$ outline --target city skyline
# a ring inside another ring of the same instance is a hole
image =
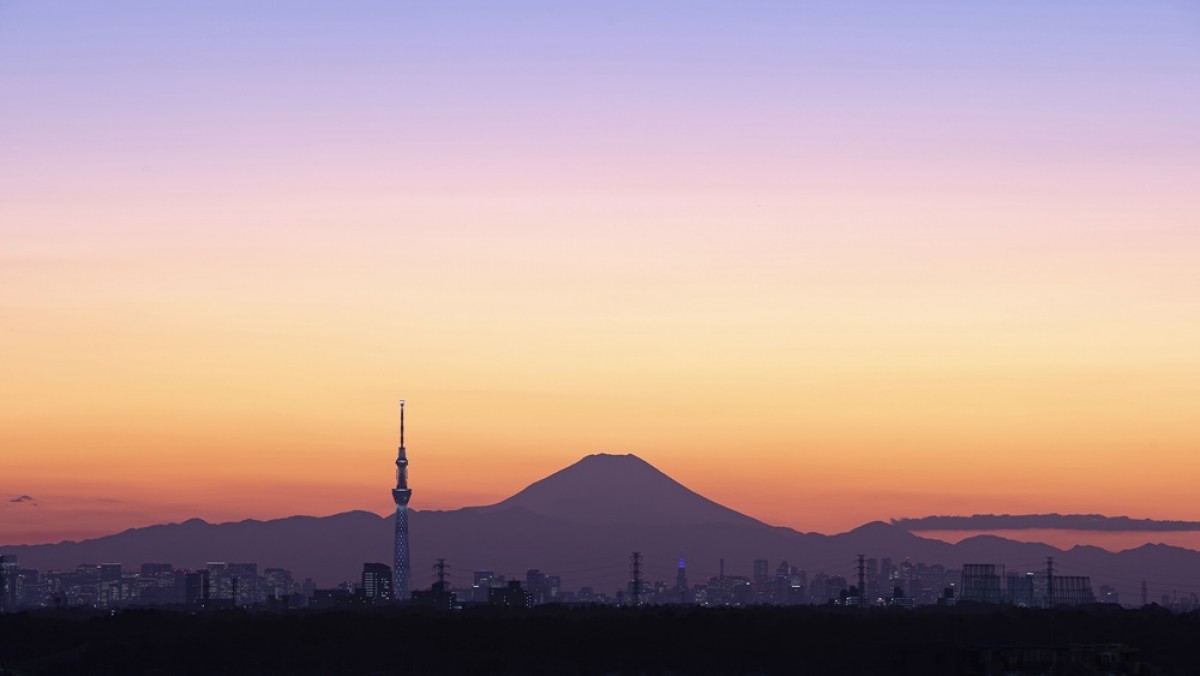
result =
[[[1186,613],[1200,603],[1192,570],[1200,552],[1149,545],[1115,554],[1094,548],[1058,549],[986,537],[955,546],[916,536],[900,527],[877,522],[831,537],[770,527],[693,492],[635,455],[591,455],[491,507],[413,515],[416,570],[436,568],[438,584],[428,588],[408,570],[408,521],[363,513],[221,525],[199,522],[146,528],[84,543],[0,548],[0,611],[58,605],[104,609],[180,604],[211,610],[225,608],[235,598],[256,609],[330,608],[330,604],[358,606],[412,599],[415,605],[456,606],[451,590],[467,605],[589,604],[780,605],[812,604],[861,605],[864,587],[873,606],[953,605],[957,599],[1000,604],[1001,580],[1008,605],[1031,606],[1101,602],[1136,608],[1153,603]],[[389,550],[396,551],[396,572],[376,559]],[[686,585],[685,558],[690,558],[696,585]],[[474,587],[467,587],[462,570],[474,570]],[[1051,579],[1067,595],[1050,597]],[[361,586],[348,576],[362,566]],[[785,558],[775,568],[763,555]],[[1045,594],[1030,597],[1032,580]],[[396,516],[406,515],[399,501]]]
[[[171,3],[3,3],[0,13],[0,265],[2,350],[0,354],[0,545],[78,539],[156,523],[391,511],[379,480],[394,459],[393,403],[402,395],[420,405],[418,512],[491,504],[588,453],[637,453],[703,495],[764,521],[805,531],[842,532],[872,520],[944,514],[1073,513],[1200,521],[1192,483],[1200,466],[1200,361],[1195,270],[1200,269],[1198,10],[1182,3],[847,3],[450,3]]]
[[[495,586],[540,571],[555,578],[553,588],[622,589],[638,569],[659,603],[709,604],[701,595],[690,601],[656,587],[670,570],[683,580],[681,554],[693,563],[690,572],[703,579],[757,579],[762,590],[766,556],[783,557],[800,592],[777,593],[772,603],[824,603],[855,595],[849,585],[855,560],[874,575],[894,562],[896,571],[920,569],[914,578],[904,573],[906,596],[921,606],[945,602],[943,576],[957,577],[958,566],[992,565],[1022,575],[1053,569],[1063,578],[1091,578],[1107,601],[1133,607],[1153,602],[1187,612],[1199,590],[1193,574],[1200,551],[1146,544],[1115,553],[1092,547],[1058,547],[999,538],[971,538],[957,545],[916,535],[897,525],[875,522],[832,537],[770,526],[699,495],[635,455],[592,455],[537,481],[494,506],[408,514],[397,502],[396,519],[359,511],[326,517],[293,517],[273,521],[209,524],[198,520],[134,530],[80,543],[0,547],[0,560],[26,579],[38,599],[26,603],[47,606],[52,589],[38,585],[39,570],[62,585],[83,585],[82,591],[67,594],[77,606],[108,602],[92,582],[99,573],[115,584],[122,569],[165,576],[154,587],[175,579],[174,594],[183,594],[184,575],[206,570],[248,570],[261,564],[307,582],[298,607],[335,601],[311,590],[341,588],[344,602],[357,603],[354,589],[346,589],[348,573],[365,564],[393,581],[392,568],[376,561],[396,555],[394,582],[388,586],[422,603],[451,604],[443,588],[426,589],[420,571],[451,562],[461,592],[465,569],[496,576]],[[142,583],[136,577],[109,588],[117,605],[137,604]],[[843,580],[815,596],[808,575]],[[888,604],[890,586],[876,582],[879,604]],[[408,545],[415,542],[414,576],[409,574]],[[461,595],[476,604],[494,601],[477,593]],[[228,582],[215,598],[232,598],[233,590]],[[755,559],[753,576],[743,575],[751,558]],[[633,566],[624,553],[632,548],[637,555]],[[619,595],[595,601],[620,604]],[[169,592],[150,603],[169,603]],[[193,602],[202,590],[191,583]],[[360,589],[379,588],[365,579]],[[729,588],[718,592],[728,603]]]

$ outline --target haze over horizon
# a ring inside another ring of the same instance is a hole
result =
[[[619,2],[172,2],[0,2],[0,352],[0,542],[48,542],[197,517],[212,521],[389,509],[397,398],[407,398],[414,510],[493,504],[589,452],[636,453],[701,495],[760,520],[805,531],[839,532],[876,519],[974,513],[1090,513],[1200,521],[1193,480],[1200,468],[1200,284],[1200,37],[1200,8],[1179,2],[947,3]]]
[[[686,523],[730,523],[780,526],[766,522],[757,521],[693,491],[634,454],[591,454],[527,485],[514,494],[492,504],[463,506],[458,510],[414,510],[418,512],[475,511],[483,513],[518,508],[589,524],[602,514],[602,522],[639,521],[653,513],[656,519],[670,521],[672,512]],[[1200,523],[1175,521],[1131,520],[1127,517],[1102,517],[1098,515],[1036,515],[1016,516],[974,515],[892,519],[888,521],[919,536],[953,544],[980,535],[995,535],[1012,541],[1047,544],[1065,551],[1077,545],[1089,545],[1115,552],[1134,549],[1146,544],[1166,544],[1200,551]],[[137,524],[116,531],[42,542],[0,542],[0,546],[54,544],[89,541],[145,527],[200,522],[216,525],[271,521],[249,518],[210,522],[196,517],[176,522]],[[35,498],[25,495],[8,501],[26,508],[38,506]],[[326,518],[338,515],[296,513],[279,518]],[[843,534],[886,521],[878,518],[839,532]],[[352,510],[389,518],[393,511]],[[565,489],[571,497],[568,503],[560,502]],[[659,505],[639,505],[649,498]],[[623,463],[625,459],[633,461],[633,468]],[[546,494],[543,486],[555,486]],[[668,506],[682,500],[674,509]]]
[[[1059,547],[998,537],[972,537],[955,544],[907,531],[898,525],[875,521],[836,535],[803,533],[757,521],[693,491],[635,455],[594,454],[581,459],[491,506],[409,512],[410,570],[427,570],[440,558],[459,570],[487,570],[518,580],[529,570],[552,571],[571,585],[599,589],[622,588],[628,581],[628,551],[641,551],[647,575],[673,576],[684,557],[688,575],[706,579],[725,573],[745,574],[753,560],[783,560],[812,576],[850,574],[858,554],[879,561],[905,562],[926,571],[907,581],[924,591],[912,593],[929,603],[943,588],[942,576],[957,577],[957,566],[981,560],[1028,571],[1040,569],[1052,556],[1058,570],[1090,576],[1093,586],[1112,586],[1123,598],[1137,598],[1144,580],[1148,592],[1190,595],[1199,589],[1192,571],[1200,564],[1200,550],[1141,543],[1107,551],[1097,547]],[[334,585],[365,562],[378,561],[391,552],[394,517],[355,511],[329,516],[297,516],[267,521],[249,520],[212,524],[197,520],[130,530],[92,540],[34,546],[0,546],[0,553],[40,570],[71,570],[82,562],[120,562],[129,569],[166,562],[178,569],[197,569],[213,561],[242,562],[291,571],[293,579],[311,576],[318,585]]]

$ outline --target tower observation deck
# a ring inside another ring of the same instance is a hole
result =
[[[400,442],[396,462],[396,487],[391,491],[396,506],[393,578],[393,598],[402,601],[408,600],[411,596],[410,581],[410,558],[408,516],[408,506],[412,492],[408,485],[408,463],[404,441],[404,400],[400,400]]]

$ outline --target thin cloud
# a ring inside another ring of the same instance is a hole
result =
[[[978,514],[967,516],[930,516],[919,518],[892,519],[890,523],[911,531],[950,530],[999,530],[1054,529],[1103,532],[1146,531],[1168,532],[1173,531],[1200,531],[1200,522],[1167,520],[1135,519],[1125,516],[1109,516],[1094,514],[1051,514],[1008,515]]]

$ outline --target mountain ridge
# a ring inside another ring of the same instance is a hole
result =
[[[994,536],[976,536],[954,544],[922,537],[890,522],[873,521],[839,534],[804,533],[787,527],[766,524],[699,495],[634,455],[594,454],[555,472],[495,504],[454,510],[412,510],[410,517],[414,580],[438,558],[445,558],[458,570],[490,569],[521,579],[529,568],[560,574],[568,589],[586,585],[608,591],[624,585],[629,551],[642,551],[648,576],[673,580],[675,563],[684,555],[693,581],[714,574],[726,558],[730,574],[747,574],[752,559],[786,560],[813,573],[820,571],[850,577],[856,555],[952,566],[980,562],[1032,567],[1052,555],[1065,569],[1092,575],[1094,585],[1111,583],[1133,598],[1136,591],[1132,578],[1147,577],[1188,590],[1194,586],[1183,572],[1200,567],[1200,551],[1149,543],[1120,553],[1092,547],[1064,550],[1041,543],[1025,543]],[[296,515],[270,520],[247,519],[214,524],[198,518],[131,529],[98,538],[43,545],[0,546],[0,553],[19,555],[20,565],[42,569],[70,569],[82,563],[118,562],[134,567],[142,563],[164,562],[191,569],[211,561],[256,562],[261,566],[291,568],[298,579],[313,577],[322,586],[357,577],[364,561],[391,562],[392,518],[361,509],[325,516]]]

